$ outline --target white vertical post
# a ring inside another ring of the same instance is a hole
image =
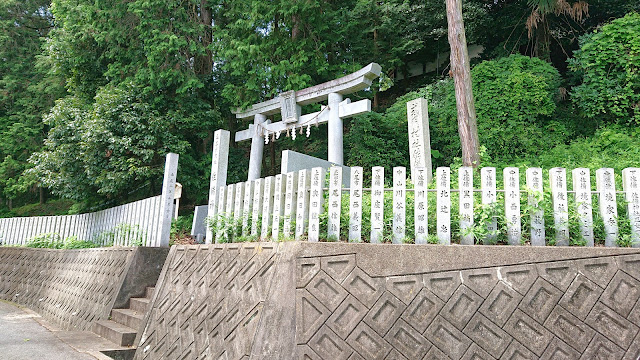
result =
[[[329,200],[328,205],[328,226],[327,235],[329,239],[335,239],[337,242],[340,238],[340,223],[342,186],[342,168],[335,166],[330,168]]]
[[[342,94],[336,93],[330,93],[328,96],[329,115],[328,124],[328,161],[339,165],[343,165],[343,122],[339,115],[339,105],[343,98]]]
[[[568,215],[566,175],[566,170],[563,168],[553,168],[549,170],[550,178],[550,184],[552,192],[554,216],[555,237],[557,246],[569,246],[569,240]]]
[[[227,190],[225,211],[224,212],[226,217],[227,225],[225,228],[224,235],[226,242],[230,242],[234,233],[234,229],[235,225],[233,221],[234,217],[233,216],[234,207],[235,191],[235,183],[227,186],[226,190]]]
[[[254,114],[254,122],[253,126],[254,132],[252,137],[249,166],[248,175],[248,181],[256,180],[260,178],[261,174],[261,168],[263,155],[264,145],[264,141],[262,136],[259,130],[259,126],[262,126],[266,120],[266,116],[262,114]]]
[[[246,181],[244,184],[244,199],[243,203],[244,209],[243,207],[242,228],[242,236],[248,236],[250,231],[250,225],[249,220],[251,216],[252,212],[253,198],[253,181]]]
[[[437,216],[437,231],[438,243],[446,245],[450,245],[451,237],[451,229],[450,216],[451,212],[450,185],[450,168],[446,167],[437,167],[436,172],[437,206],[436,210]]]
[[[284,209],[284,204],[285,196],[284,198],[285,184],[285,175],[279,174],[275,176],[274,187],[273,217],[272,218],[272,239],[276,241],[279,239],[280,231],[280,222],[283,215]]]
[[[275,180],[273,176],[270,176],[264,179],[264,184],[262,216],[262,222],[261,237],[264,241],[269,235],[269,226],[272,225],[272,220],[273,198],[274,184]]]
[[[215,242],[220,243],[225,241],[224,237],[225,231],[223,230],[227,227],[226,220],[227,214],[225,214],[226,196],[227,195],[226,186],[220,186],[217,190],[218,194],[217,209],[215,221],[216,227]]]
[[[610,168],[603,168],[596,170],[596,185],[598,193],[599,205],[599,211],[604,223],[605,235],[605,247],[613,247],[617,246],[618,228],[618,218],[616,192],[615,186],[614,169]]]
[[[573,187],[576,205],[580,223],[580,232],[582,239],[586,242],[586,246],[594,246],[593,222],[592,207],[591,185],[590,180],[590,170],[586,168],[575,168],[572,172]]]
[[[493,167],[486,167],[481,169],[481,178],[482,200],[483,207],[492,207],[497,202],[496,185],[496,169]],[[494,216],[487,224],[488,235],[482,242],[486,244],[495,242],[497,235],[497,220]]]
[[[539,201],[542,201],[543,197],[542,168],[528,168],[526,171],[526,182],[529,189],[528,200],[528,205],[534,209],[531,213],[530,225],[531,229],[531,246],[545,246],[545,234],[544,213],[543,209],[539,206]]]
[[[392,242],[395,244],[403,244],[406,233],[406,169],[403,167],[393,167],[393,233]]]
[[[627,168],[622,171],[623,179],[623,189],[627,203],[628,217],[630,221],[632,234],[631,235],[632,247],[640,247],[640,188],[638,180],[638,176],[640,173],[640,168]]]
[[[264,183],[263,179],[260,178],[253,181],[253,189],[254,193],[253,198],[252,217],[251,230],[251,236],[258,236],[258,229],[261,217]]]
[[[296,172],[290,172],[286,174],[286,186],[284,214],[284,221],[283,230],[284,238],[287,239],[291,238],[293,233],[291,225],[295,218],[296,212],[295,200],[296,190],[298,177]]]
[[[323,210],[323,203],[324,169],[319,167],[311,169],[310,207],[309,205],[309,220],[308,241],[315,242],[319,241],[319,217]]]
[[[227,177],[228,156],[230,136],[230,132],[225,130],[218,130],[214,132],[214,137],[212,153],[212,164],[210,182],[208,205],[208,211],[207,216],[211,219],[215,219],[217,209],[216,202],[219,197],[217,192],[219,187],[226,185]],[[206,243],[210,244],[213,240],[213,235],[211,230],[207,225],[206,234]]]
[[[384,167],[372,167],[372,180],[371,203],[371,230],[370,243],[381,243],[383,239],[384,223]]]
[[[159,243],[159,247],[169,247],[171,221],[173,217],[173,204],[177,172],[179,155],[174,153],[169,153],[166,158],[163,184],[161,208],[161,221],[158,229]]]
[[[363,167],[351,167],[351,171],[350,178],[351,182],[350,187],[350,204],[349,208],[350,214],[349,219],[349,242],[361,242],[362,216],[362,191]]]
[[[427,182],[430,182],[432,177],[432,169],[428,109],[427,100],[424,98],[420,98],[407,102],[407,109],[408,127],[411,173],[411,178],[414,183],[416,182],[417,168],[425,168],[425,172],[427,177]]]
[[[460,220],[461,242],[462,245],[473,245],[475,241],[472,233],[465,234],[473,225],[474,218],[473,209],[474,205],[473,182],[473,167],[461,167],[458,171],[459,195],[459,208]]]
[[[510,245],[520,245],[521,235],[520,193],[519,184],[519,169],[515,167],[508,167],[503,169],[505,212],[507,223],[507,237]]]
[[[415,201],[414,208],[415,241],[416,244],[426,244],[428,241],[428,213],[427,190],[428,176],[432,170],[423,167],[415,168],[415,173],[411,176],[415,176],[414,201]]]
[[[309,216],[310,188],[310,181],[311,175],[309,169],[303,169],[298,172],[298,180],[296,210],[296,220],[295,239],[298,240],[302,237],[306,230]]]
[[[236,237],[240,235],[242,231],[242,224],[244,216],[243,210],[244,210],[243,204],[244,198],[245,183],[236,183],[235,186],[234,213],[234,217],[233,236]]]

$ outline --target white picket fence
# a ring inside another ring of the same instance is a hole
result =
[[[48,234],[56,234],[61,241],[70,237],[75,236],[79,240],[93,240],[102,245],[131,246],[131,245],[158,246],[158,229],[161,212],[161,195],[91,213],[75,215],[6,218],[0,219],[0,244],[17,246],[26,244],[29,240],[39,235]]]
[[[451,244],[452,237],[452,205],[451,192],[458,192],[458,226],[463,231],[474,225],[474,192],[481,192],[481,204],[488,206],[497,202],[498,193],[503,193],[507,237],[509,245],[521,245],[522,234],[521,195],[532,211],[525,219],[530,222],[528,237],[532,246],[544,246],[546,239],[543,208],[537,206],[543,190],[543,177],[548,175],[553,211],[553,237],[556,245],[569,245],[569,196],[574,196],[581,240],[587,246],[594,246],[593,197],[597,198],[599,213],[604,223],[605,246],[616,246],[618,235],[617,193],[624,193],[627,215],[631,225],[631,242],[634,247],[640,246],[640,187],[638,183],[639,168],[628,168],[622,171],[623,185],[622,192],[616,190],[614,169],[607,168],[597,169],[593,188],[589,169],[577,168],[572,171],[572,191],[568,190],[566,168],[554,168],[544,172],[541,168],[527,168],[523,183],[519,168],[511,167],[503,169],[503,189],[496,189],[497,169],[490,167],[482,168],[480,188],[473,188],[474,169],[465,166],[458,169],[458,188],[451,189],[451,170],[447,167],[436,168],[435,189],[428,189],[426,169],[416,169],[413,188],[407,188],[407,170],[403,167],[393,168],[392,188],[384,188],[384,167],[372,167],[371,188],[363,188],[363,168],[351,167],[351,188],[342,188],[342,168],[330,168],[328,189],[326,185],[324,168],[316,168],[224,186],[217,189],[217,199],[210,203],[217,213],[208,216],[216,220],[215,242],[223,242],[240,236],[267,239],[293,238],[320,241],[320,217],[327,214],[326,233],[328,239],[346,238],[351,242],[359,242],[364,238],[372,243],[382,242],[385,223],[392,226],[392,243],[404,243],[407,232],[407,192],[413,192],[413,231],[415,244],[426,243],[435,235],[439,244]],[[428,234],[428,193],[435,193],[436,234]],[[348,233],[340,233],[342,193],[349,193]],[[363,229],[363,194],[370,190],[370,228]],[[384,219],[384,191],[392,191],[393,219]],[[460,244],[470,245],[478,242],[470,232],[460,231]],[[489,231],[488,240],[495,237],[498,221],[490,219],[486,225]],[[327,210],[324,207],[326,190],[328,194]],[[224,224],[236,224],[235,228]]]

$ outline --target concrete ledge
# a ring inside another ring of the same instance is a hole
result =
[[[640,347],[640,249],[555,247],[393,245],[289,242],[182,246],[172,247],[136,343],[136,359],[202,358],[253,359],[464,359],[520,358],[524,359],[555,358],[562,354],[587,358],[639,358]]]
[[[125,304],[129,297],[145,291],[145,286],[154,285],[168,249],[144,248],[112,248],[65,250],[37,249],[12,247],[0,247],[0,299],[8,300],[26,307],[38,313],[52,323],[66,330],[89,330],[94,321],[107,319],[114,304]]]

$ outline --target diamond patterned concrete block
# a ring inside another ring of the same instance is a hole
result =
[[[626,352],[624,358],[623,356],[623,360],[636,360],[640,359],[640,334],[638,334],[632,343],[632,344]]]
[[[499,326],[503,326],[520,302],[523,296],[516,292],[512,287],[508,286],[501,280],[494,288],[482,305],[479,311],[492,321],[496,323]]]
[[[310,340],[308,344],[311,348],[317,354],[323,359],[347,360],[353,352],[352,348],[343,340],[338,336],[327,326],[322,326]]]
[[[554,286],[565,292],[574,279],[577,273],[577,269],[575,263],[572,261],[560,261],[562,262],[557,262],[537,264],[538,275],[546,280]]]
[[[600,359],[621,359],[625,355],[625,351],[606,338],[600,334],[596,334],[591,342],[580,358],[581,360]]]
[[[534,353],[529,350],[523,345],[517,341],[513,340],[501,357],[500,360],[536,360],[539,358]]]
[[[323,360],[307,345],[297,345],[296,352],[297,350],[297,356],[296,358],[300,360]]]
[[[338,306],[347,295],[347,292],[334,280],[322,271],[319,271],[317,275],[311,280],[306,289],[331,311],[335,311]]]
[[[629,314],[630,315],[626,318],[630,321],[635,324],[640,324],[640,302],[639,300]]]
[[[452,360],[460,360],[471,344],[471,340],[454,326],[442,317],[438,316],[429,327],[425,333],[425,337],[428,339]]]
[[[496,358],[492,356],[477,345],[476,344],[472,344],[463,356],[461,360],[495,360]]]
[[[550,330],[555,335],[572,347],[580,352],[583,352],[589,343],[595,333],[595,331],[576,317],[560,306],[556,306],[547,319],[544,324],[546,328]]]
[[[576,260],[576,264],[578,271],[597,284],[605,289],[609,282],[617,271],[617,264],[615,258],[609,258],[595,258]]]
[[[444,305],[444,302],[427,289],[423,288],[422,290],[402,315],[402,318],[422,334]]]
[[[635,278],[636,280],[640,281],[640,254],[630,255],[621,256],[615,257],[619,268]]]
[[[545,321],[562,296],[562,292],[542,278],[538,278],[531,288],[520,302],[519,308],[541,324]]]
[[[330,311],[312,295],[307,290],[299,289],[296,292],[296,338],[298,344],[303,344],[308,342],[309,340],[330,316]]]
[[[321,269],[324,271],[336,281],[340,284],[352,270],[355,266],[356,262],[355,258],[355,254],[350,254],[348,255],[344,255],[325,257],[321,257]]]
[[[362,321],[353,331],[346,341],[365,359],[380,360],[384,360],[386,356],[392,349],[391,345],[366,324]]]
[[[591,312],[586,320],[586,323],[598,332],[621,347],[625,349],[629,348],[639,331],[638,327],[601,303],[598,303]]]
[[[391,327],[404,311],[405,311],[406,307],[403,303],[392,294],[388,292],[385,292],[374,305],[366,316],[364,321],[380,335],[384,336]]]
[[[446,302],[455,291],[461,283],[461,276],[460,272],[446,272],[444,273],[432,273],[423,275],[424,286],[431,291],[442,300]]]
[[[320,270],[320,259],[316,257],[314,258],[301,258],[297,260],[296,265],[296,286],[299,288],[305,287],[309,282]]]
[[[385,359],[386,360],[409,360],[405,357],[400,353],[397,350],[393,349]]]
[[[483,300],[480,296],[462,284],[451,297],[447,303],[445,304],[440,313],[443,317],[453,324],[458,330],[462,330],[481,305]]]
[[[499,269],[503,281],[510,285],[513,289],[523,295],[525,295],[529,289],[538,277],[537,270],[535,265],[520,265],[516,266],[510,266]]]
[[[540,359],[543,360],[574,360],[580,358],[580,353],[556,337],[550,344]]]
[[[622,271],[618,271],[609,284],[602,295],[601,300],[604,304],[608,306],[624,317],[627,317],[640,297],[640,282]]]
[[[508,333],[534,353],[540,357],[553,337],[553,335],[547,330],[530,317],[520,310],[516,309],[511,317],[507,322],[503,328]]]
[[[498,280],[497,268],[491,268],[489,269],[478,269],[468,270],[462,271],[463,284],[465,285],[478,294],[483,298],[487,297],[497,282]]]
[[[422,359],[430,348],[432,346],[430,342],[403,320],[399,319],[386,335],[385,338],[391,345],[408,359]]]
[[[431,348],[423,360],[450,360],[450,358],[435,346],[432,346]]]
[[[342,285],[347,291],[353,295],[368,308],[372,307],[384,291],[385,287],[383,279],[377,278],[372,278],[365,273],[360,269],[356,267],[347,277],[342,283]]]
[[[581,320],[585,319],[600,296],[603,291],[597,284],[588,279],[583,274],[578,274],[559,302],[559,304],[576,316]]]
[[[463,332],[466,335],[477,344],[489,353],[497,357],[500,357],[512,340],[513,338],[503,330],[488,319],[479,313],[476,313],[464,329]]]
[[[348,360],[366,360],[356,352],[352,352],[354,353],[350,356]]]
[[[339,336],[343,339],[346,339],[351,332],[364,317],[367,313],[368,309],[353,296],[349,295],[332,314],[327,321],[327,325]]]
[[[405,276],[398,276],[388,277],[386,280],[386,289],[392,293],[406,305],[409,305],[414,298],[419,293],[423,286],[423,281],[421,276],[417,275],[409,275]]]

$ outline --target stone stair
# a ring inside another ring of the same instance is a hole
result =
[[[153,295],[154,287],[146,287],[145,297],[141,298],[130,298],[130,305],[128,309],[112,309],[111,314],[111,319],[97,321],[94,325],[93,332],[106,339],[120,346],[132,346],[142,322],[147,309]]]

